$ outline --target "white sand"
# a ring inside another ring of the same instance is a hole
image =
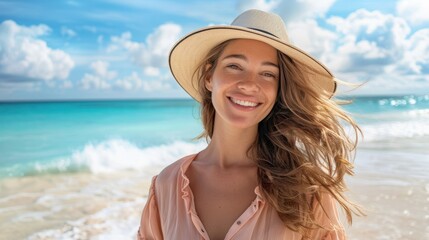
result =
[[[138,219],[144,204],[149,184],[148,177],[139,176],[135,173],[118,173],[106,175],[95,175],[81,173],[77,174],[42,176],[0,180],[0,239],[24,239],[35,233],[48,229],[60,229],[64,238],[68,233],[69,239],[86,239],[100,234],[104,231],[102,223],[107,222],[118,222],[129,218]],[[46,236],[46,234],[35,234],[33,239],[59,239],[59,236]],[[139,224],[135,221],[134,225]]]

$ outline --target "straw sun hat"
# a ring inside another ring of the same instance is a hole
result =
[[[237,17],[230,26],[226,25],[206,27],[191,33],[187,35],[176,43],[170,52],[169,61],[170,68],[173,75],[182,88],[196,100],[201,102],[201,97],[197,89],[198,80],[195,72],[202,60],[212,48],[227,40],[236,39],[251,39],[260,41],[270,45],[307,67],[308,76],[311,83],[315,84],[316,88],[329,97],[333,95],[336,89],[336,84],[335,79],[331,72],[321,63],[304,51],[291,44],[288,37],[284,23],[278,15],[258,10],[248,10]]]

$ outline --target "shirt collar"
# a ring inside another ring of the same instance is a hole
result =
[[[180,180],[181,184],[182,198],[186,200],[186,206],[189,211],[190,209],[192,204],[191,203],[191,195],[192,193],[189,184],[190,182],[188,178],[185,173],[194,159],[197,157],[198,153],[185,157],[184,161],[181,163],[180,168]],[[259,186],[257,186],[254,190],[256,197],[257,202],[261,203],[265,203],[264,199]]]

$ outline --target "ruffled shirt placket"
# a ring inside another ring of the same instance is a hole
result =
[[[209,240],[209,237],[201,221],[196,212],[193,195],[189,185],[189,180],[185,174],[186,170],[190,164],[190,162],[181,166],[181,173],[180,175],[182,179],[182,190],[181,188],[182,194],[182,198],[184,202],[186,208],[186,212],[188,213],[191,220],[194,226],[201,236],[202,237],[201,239]]]
[[[235,222],[230,228],[228,232],[225,237],[225,240],[232,240],[233,238],[240,230],[242,228],[247,224],[248,224],[249,220],[258,215],[262,212],[262,208],[264,207],[265,203],[262,198],[259,192],[259,187],[255,187],[256,198],[251,204]]]

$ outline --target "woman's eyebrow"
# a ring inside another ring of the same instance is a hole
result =
[[[231,58],[236,58],[241,59],[245,61],[249,61],[248,60],[246,57],[246,56],[239,54],[230,54],[232,55],[228,55],[224,57],[223,57],[222,61],[223,60]]]
[[[276,64],[268,61],[266,61],[262,63],[262,65],[266,65],[271,66],[278,68],[280,67]]]
[[[231,58],[236,58],[241,59],[247,62],[248,62],[248,61],[247,57],[241,54],[230,54],[232,55],[228,55],[222,58],[222,60],[228,59]],[[272,62],[268,61],[265,61],[261,64],[264,65],[272,66],[278,68],[280,67],[276,64]]]

